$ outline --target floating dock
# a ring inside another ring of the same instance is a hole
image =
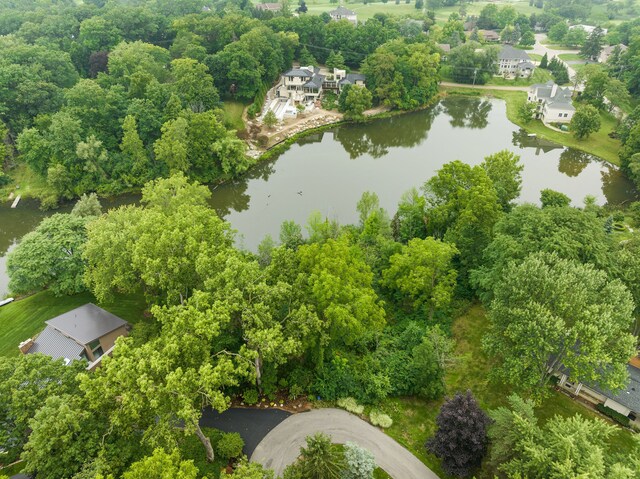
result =
[[[21,197],[22,196],[18,195],[13,202],[11,206],[11,208],[16,208],[21,199]]]

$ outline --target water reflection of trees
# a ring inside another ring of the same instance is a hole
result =
[[[488,116],[492,108],[492,104],[489,100],[481,98],[474,98],[455,96],[451,96],[443,99],[440,103],[443,111],[450,116],[450,123],[452,127],[479,129],[485,128],[488,124]]]
[[[563,146],[554,142],[543,139],[536,136],[529,136],[526,130],[520,129],[512,133],[512,144],[520,148],[536,148],[535,154],[537,157],[541,153],[547,153],[555,149],[560,149],[564,148]]]
[[[594,156],[576,149],[566,148],[561,154],[559,160],[558,171],[570,177],[576,177],[585,169],[587,165],[593,161],[598,161],[597,157]]]
[[[615,166],[608,164],[604,164],[601,171],[602,185],[602,190],[607,200],[607,203],[611,205],[618,205],[632,201],[638,201],[638,192],[631,181]]]
[[[233,211],[239,212],[247,210],[249,207],[251,197],[247,192],[249,182],[256,179],[260,179],[266,182],[275,171],[275,165],[277,158],[268,162],[261,163],[253,168],[244,176],[235,180],[211,187],[212,196],[209,202],[221,218],[224,218]]]
[[[396,147],[408,148],[417,146],[427,138],[434,119],[441,111],[441,107],[437,105],[422,111],[377,121],[364,125],[349,125],[335,129],[334,137],[349,155],[350,159],[355,159],[365,154],[369,155],[376,159],[388,154],[389,148]]]

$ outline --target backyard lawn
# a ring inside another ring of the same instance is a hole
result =
[[[72,296],[55,297],[50,291],[43,291],[0,308],[0,356],[14,356],[19,354],[18,344],[40,332],[44,327],[47,320],[87,303],[92,302],[133,324],[142,319],[146,304],[142,294],[132,295],[118,295],[114,301],[99,305],[91,293],[84,293]]]
[[[576,53],[569,53],[565,54],[558,54],[559,58],[565,61],[582,61],[586,60],[583,57]]]
[[[527,86],[540,83],[545,83],[553,79],[550,71],[540,68],[535,68],[531,77],[527,78],[511,79],[507,79],[498,76],[494,76],[488,81],[487,85],[512,86]]]
[[[224,113],[225,119],[225,123],[230,127],[238,131],[245,130],[245,125],[242,117],[245,106],[242,102],[230,100],[224,100],[222,106]]]

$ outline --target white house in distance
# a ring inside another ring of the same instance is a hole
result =
[[[337,21],[344,19],[347,20],[357,26],[357,15],[355,12],[348,9],[340,5],[335,10],[328,12],[332,19],[332,20]]]
[[[261,3],[254,5],[257,10],[274,12],[278,12],[282,10],[282,4],[280,3]]]
[[[538,104],[536,112],[536,118],[540,119],[545,123],[569,123],[575,113],[575,109],[572,104],[572,91],[567,87],[560,87],[552,81],[542,84],[534,84],[529,88],[528,97],[528,101]]]
[[[500,75],[507,76],[530,77],[533,73],[535,67],[527,53],[523,50],[517,49],[510,45],[503,45],[498,55],[498,72]]]
[[[573,25],[569,27],[570,30],[579,28],[583,30],[589,35],[597,28],[596,26],[580,24],[576,25]],[[608,30],[604,28],[601,28],[602,32],[602,33],[606,35]]]

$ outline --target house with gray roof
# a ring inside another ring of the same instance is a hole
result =
[[[23,354],[31,354],[40,353],[50,356],[54,359],[64,359],[67,363],[78,360],[87,360],[90,364],[90,369],[105,354],[110,353],[118,337],[127,335],[130,328],[129,323],[107,311],[91,303],[89,303],[47,321],[45,329],[36,337],[20,343],[19,348]]]
[[[311,66],[302,66],[297,68],[293,68],[282,75],[281,81],[276,88],[276,95],[280,98],[288,98],[294,103],[303,103],[315,101],[321,95],[325,75],[320,74],[320,68]]]
[[[280,3],[259,3],[254,6],[257,10],[274,12],[278,12],[282,10],[282,4]]]
[[[569,87],[560,87],[552,81],[542,84],[535,84],[530,87],[528,93],[528,101],[537,104],[536,114],[536,118],[541,120],[545,123],[569,123],[575,112],[575,108],[572,103],[572,93]]]
[[[640,427],[640,357],[636,356],[627,364],[627,369],[629,380],[625,388],[620,391],[615,393],[602,389],[596,385],[586,384],[572,378],[569,371],[565,370],[560,371],[559,376],[558,386],[572,395],[580,398],[594,405],[601,404],[627,417],[636,425]]]
[[[524,77],[530,77],[533,73],[535,67],[531,59],[525,51],[514,47],[510,45],[503,45],[498,55],[498,74],[503,76]]]
[[[328,12],[332,20],[337,21],[345,19],[349,21],[355,25],[357,25],[357,15],[355,12],[348,9],[340,5],[335,10]]]
[[[627,45],[621,44],[616,45],[611,45],[603,47],[598,58],[598,63],[607,63],[609,59],[614,53],[617,49],[618,53],[621,54],[625,53],[628,49]]]

